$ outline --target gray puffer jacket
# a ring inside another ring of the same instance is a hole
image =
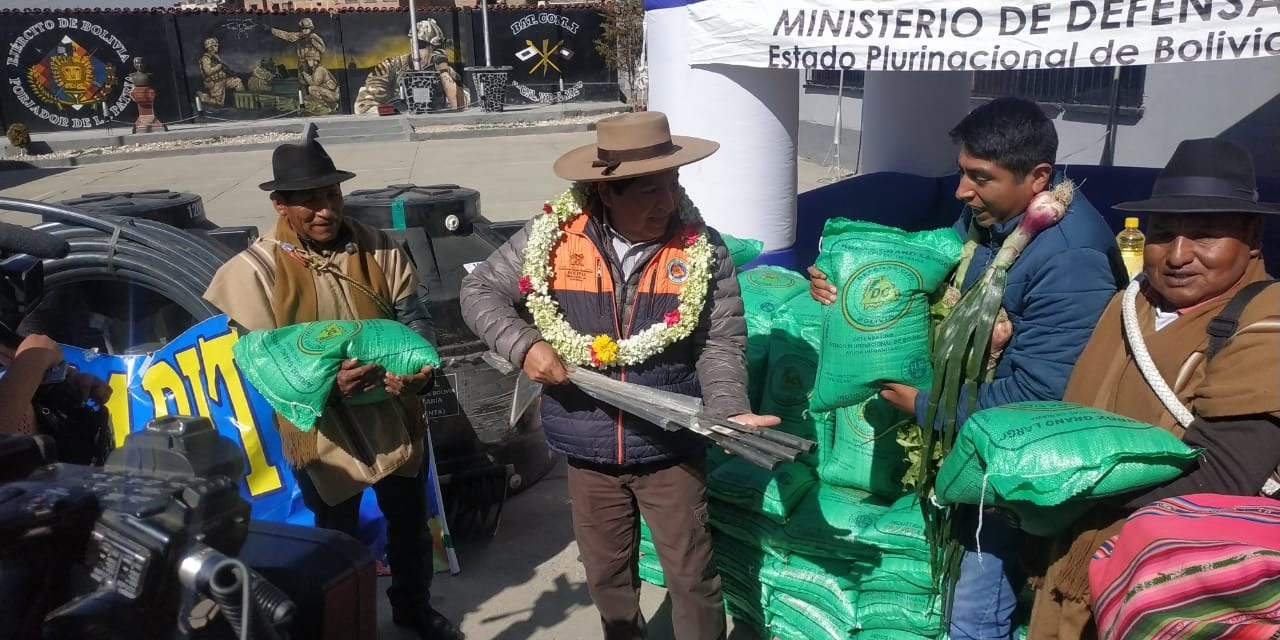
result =
[[[606,369],[612,377],[701,396],[710,411],[725,416],[751,412],[746,390],[744,310],[735,270],[719,232],[708,230],[716,252],[712,278],[708,288],[708,302],[686,348],[695,362],[672,363],[665,353],[634,367]],[[542,403],[543,422],[550,448],[571,457],[599,464],[628,466],[676,460],[701,455],[707,443],[689,432],[666,432],[598,403],[570,385],[547,390]],[[529,317],[518,287],[531,221],[462,280],[461,311],[466,323],[494,352],[521,367],[529,350],[542,336]],[[625,282],[602,225],[592,219],[585,230],[600,255],[607,260],[616,298],[613,312],[620,318],[630,318],[645,267],[659,251],[658,243],[645,252],[631,277]],[[687,370],[687,382],[681,380],[681,369]],[[680,342],[670,348],[677,353]]]

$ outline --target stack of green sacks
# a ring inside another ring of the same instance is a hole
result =
[[[885,498],[860,490],[821,484],[812,464],[786,463],[771,472],[714,451],[709,458],[708,496],[717,567],[721,575],[727,611],[740,624],[752,626],[764,637],[790,639],[841,638],[919,640],[937,638],[943,631],[940,604],[930,576],[922,515],[913,495]],[[640,571],[645,581],[662,585],[661,570],[654,557],[647,527],[642,527]]]
[[[871,269],[861,274],[834,273],[834,277],[858,283],[857,301],[824,306],[809,297],[807,276],[777,267],[757,267],[738,274],[747,315],[749,392],[753,409],[782,418],[779,429],[818,441],[818,451],[795,462],[782,464],[771,472],[711,449],[708,461],[708,503],[727,610],[739,623],[755,627],[762,637],[801,640],[857,638],[863,640],[926,640],[944,634],[940,600],[932,579],[920,505],[902,487],[905,454],[897,441],[898,427],[910,418],[867,392],[827,394],[841,403],[815,410],[814,397],[821,370],[839,374],[828,378],[828,390],[848,384],[838,377],[857,367],[863,354],[831,355],[833,323],[850,324],[845,308],[861,307],[905,336],[880,340],[911,356],[904,381],[928,380],[928,295],[958,257],[959,244],[952,231],[911,234],[876,226],[838,224],[824,237],[824,249],[840,238],[842,252],[860,246],[861,256],[840,255],[842,269]],[[643,579],[656,583],[653,561]],[[641,567],[652,544],[641,543]],[[868,320],[855,330],[876,332]],[[863,234],[869,241],[859,241],[848,234]],[[925,354],[923,371],[918,364],[920,352]],[[909,263],[914,251],[922,264]]]

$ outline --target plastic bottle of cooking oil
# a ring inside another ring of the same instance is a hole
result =
[[[1130,278],[1141,272],[1143,268],[1143,256],[1145,245],[1145,236],[1139,227],[1139,219],[1135,217],[1129,217],[1124,219],[1124,228],[1116,237],[1120,253]]]

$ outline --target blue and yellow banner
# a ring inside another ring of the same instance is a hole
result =
[[[222,436],[242,447],[246,475],[241,482],[241,494],[252,506],[251,518],[313,527],[314,515],[304,506],[292,472],[283,456],[280,439],[273,425],[273,410],[265,398],[244,379],[233,358],[232,347],[239,337],[228,325],[226,316],[220,315],[197,324],[154,353],[139,355],[108,355],[64,345],[66,360],[82,371],[107,381],[113,392],[106,408],[110,414],[116,447],[122,446],[128,433],[142,430],[153,418],[169,415],[197,415],[209,418]],[[438,483],[433,464],[428,476],[430,504],[438,555],[437,566],[444,565],[457,572],[439,498]],[[372,491],[367,489],[361,514],[361,539],[380,557],[385,533]]]
[[[141,430],[154,418],[169,415],[196,415],[210,418],[221,434],[239,445],[245,453],[242,495],[251,503],[253,519],[311,524],[312,516],[303,506],[291,473],[281,453],[281,443],[273,425],[273,410],[264,398],[244,380],[234,361],[231,348],[238,338],[221,315],[199,323],[156,352],[143,355],[106,355],[64,346],[68,362],[84,372],[106,380],[113,390],[107,408],[111,417],[116,446],[122,446],[128,433]]]

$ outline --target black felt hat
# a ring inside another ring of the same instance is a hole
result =
[[[1247,213],[1280,214],[1280,205],[1258,202],[1255,168],[1250,152],[1240,144],[1224,140],[1209,138],[1182,141],[1153,185],[1151,199],[1113,204],[1115,210],[1154,213]]]
[[[316,139],[317,131],[315,123],[310,123],[307,127],[303,142],[283,144],[274,149],[272,160],[273,180],[259,185],[263,191],[292,191],[312,189],[337,184],[355,177],[353,172],[337,170],[331,158]]]

